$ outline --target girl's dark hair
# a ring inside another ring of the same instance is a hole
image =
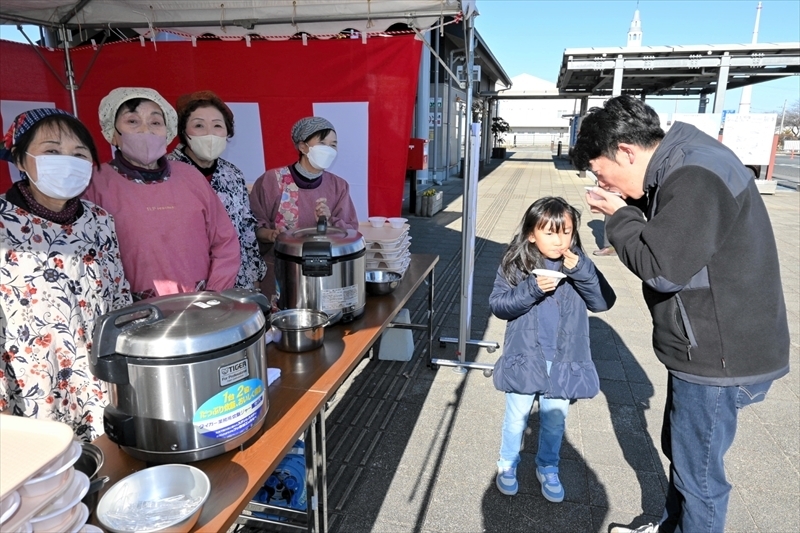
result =
[[[234,134],[234,126],[233,117],[228,109],[222,106],[222,102],[212,99],[206,100],[197,100],[184,107],[178,117],[178,133],[181,144],[187,145],[188,143],[185,132],[190,115],[199,108],[210,107],[216,108],[222,115],[226,126],[228,139],[232,138]]]
[[[330,128],[326,128],[316,132],[312,134],[302,141],[303,142],[307,143],[313,139],[317,138],[321,140],[326,138],[330,133],[336,131]],[[299,159],[302,159],[303,153],[298,150],[298,155]]]
[[[660,126],[660,120],[657,113],[642,101],[627,95],[622,95],[606,101],[602,107],[593,107],[581,121],[577,140],[570,153],[571,162],[579,170],[586,170],[590,168],[590,161],[602,156],[614,161],[620,143],[632,144],[647,149],[654,147],[664,138],[665,133]]]
[[[37,132],[43,127],[49,127],[58,131],[62,134],[70,135],[76,138],[89,150],[93,164],[99,171],[100,167],[98,152],[92,137],[89,131],[81,121],[71,115],[59,114],[54,114],[46,117],[35,123],[31,128],[18,138],[13,147],[12,154],[15,163],[19,165],[24,164],[24,158]]]
[[[508,247],[501,261],[501,267],[506,280],[514,286],[532,270],[538,268],[544,268],[544,258],[535,243],[530,243],[528,239],[535,229],[546,229],[550,228],[555,231],[561,231],[567,222],[571,220],[573,228],[570,250],[582,249],[578,228],[580,224],[580,212],[560,197],[545,197],[535,201],[526,211],[523,217],[519,228]]]

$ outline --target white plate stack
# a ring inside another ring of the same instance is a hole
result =
[[[403,275],[408,267],[410,260],[410,244],[411,238],[408,233],[410,225],[406,224],[399,228],[392,228],[388,222],[381,227],[375,228],[368,222],[360,222],[359,231],[363,236],[366,244],[366,269],[396,272]]]
[[[72,430],[64,423],[4,415],[0,428],[0,532],[10,533],[80,532],[89,517],[88,508],[81,501],[89,489],[89,478],[72,467],[82,453],[81,443],[72,440]]]

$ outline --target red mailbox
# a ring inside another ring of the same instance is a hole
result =
[[[428,168],[428,139],[411,138],[409,142],[409,149],[407,163],[407,170],[424,170]]]

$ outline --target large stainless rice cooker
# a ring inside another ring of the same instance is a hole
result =
[[[104,429],[109,438],[135,458],[155,463],[191,462],[215,456],[235,448],[259,431],[264,422],[269,406],[264,333],[268,325],[262,308],[269,309],[268,301],[261,294],[235,289],[224,293],[207,292],[178,294],[150,299],[102,316],[96,327],[90,358],[91,371],[109,385],[109,404],[104,411]]]
[[[366,248],[362,235],[354,230],[329,227],[323,216],[316,227],[300,229],[279,234],[274,247],[276,287],[279,309],[311,309],[324,311],[336,321],[339,314],[341,322],[348,322],[361,316],[364,312],[366,300],[365,286]]]

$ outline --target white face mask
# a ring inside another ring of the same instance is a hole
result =
[[[51,198],[61,200],[67,200],[77,197],[88,187],[92,174],[92,162],[75,157],[64,155],[43,155],[35,156],[29,153],[27,154],[35,161],[37,179],[33,184],[40,192]]]
[[[227,147],[227,138],[214,135],[209,135],[190,137],[186,134],[188,146],[197,157],[205,161],[216,161]]]
[[[337,155],[337,150],[329,146],[322,144],[318,144],[310,147],[307,156],[312,166],[318,169],[324,170],[330,167],[333,163]]]

